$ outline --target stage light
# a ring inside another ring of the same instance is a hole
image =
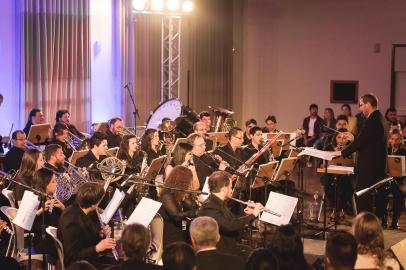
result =
[[[163,0],[151,0],[151,9],[154,11],[162,11],[163,9],[164,3],[163,5]]]
[[[182,10],[185,12],[187,12],[187,13],[192,11],[194,6],[193,1],[187,0],[183,2],[182,6]]]
[[[177,11],[179,8],[180,4],[179,0],[168,0],[167,2],[167,6],[168,10],[173,11]]]
[[[140,11],[142,11],[146,9],[147,0],[133,0],[132,2],[132,6],[135,10]]]

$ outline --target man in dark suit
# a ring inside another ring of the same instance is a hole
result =
[[[244,269],[245,261],[240,257],[234,255],[221,253],[217,250],[216,246],[220,239],[219,227],[218,226],[217,221],[210,217],[205,216],[199,217],[193,220],[190,226],[190,234],[193,248],[196,252],[196,265],[198,270],[228,270],[226,269],[235,270]]]
[[[26,136],[24,132],[20,130],[17,130],[12,133],[13,147],[9,150],[5,156],[4,163],[4,170],[5,172],[9,172],[12,170],[17,171],[20,167],[23,155],[24,155],[25,150]]]
[[[365,124],[359,132],[357,137],[350,145],[340,152],[335,153],[347,157],[357,151],[356,174],[356,190],[361,190],[371,186],[386,176],[387,152],[386,154],[387,136],[387,130],[385,130],[385,120],[382,114],[377,110],[378,102],[376,97],[372,94],[367,94],[361,97],[359,104],[360,110],[366,118]],[[373,207],[372,202],[373,202],[372,191],[357,199],[357,204],[358,212],[365,211],[372,211]],[[376,215],[382,219],[384,212],[384,198],[382,192],[378,192],[375,196]]]
[[[222,171],[216,171],[209,178],[209,189],[211,193],[206,201],[201,207],[198,213],[198,216],[208,216],[215,219],[219,226],[221,238],[217,246],[220,252],[238,255],[247,256],[250,251],[250,248],[237,244],[237,239],[239,234],[249,223],[255,219],[264,208],[262,204],[249,202],[249,205],[244,210],[245,215],[238,217],[233,214],[227,206],[227,200],[231,198],[233,193],[232,186],[231,176],[229,173]]]
[[[109,120],[109,128],[106,132],[108,145],[108,148],[120,147],[121,141],[121,134],[123,127],[123,122],[121,118],[117,117],[116,117]]]
[[[76,197],[76,203],[65,210],[60,218],[58,229],[58,237],[61,241],[64,247],[65,263],[67,265],[79,260],[86,260],[99,267],[97,268],[103,268],[114,263],[113,259],[105,253],[115,247],[116,243],[114,239],[103,236],[111,234],[111,228],[107,225],[102,229],[97,219],[96,210],[104,195],[104,191],[103,186],[95,183],[84,183],[78,190]]]
[[[320,137],[321,129],[323,125],[323,119],[319,116],[318,115],[318,108],[317,104],[310,104],[309,109],[310,115],[303,120],[303,128],[305,131],[304,137],[304,141],[303,142],[305,146],[312,147],[316,140]]]
[[[95,132],[90,140],[90,149],[87,154],[78,159],[75,165],[81,168],[87,168],[91,167],[91,170],[89,174],[92,179],[97,180],[101,180],[102,178],[100,172],[97,171],[97,163],[101,162],[105,157],[106,159],[106,154],[108,149],[107,144],[107,139],[106,135],[100,132]]]

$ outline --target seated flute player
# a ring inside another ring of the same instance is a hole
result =
[[[216,220],[219,226],[220,234],[220,240],[217,245],[219,252],[247,257],[251,251],[250,247],[242,245],[237,242],[240,232],[255,219],[259,216],[260,212],[264,210],[264,208],[262,204],[249,201],[247,206],[244,210],[245,215],[239,216],[235,216],[227,206],[227,202],[232,196],[233,191],[232,187],[231,174],[223,171],[215,171],[209,178],[209,189],[211,193],[198,212],[198,216],[209,216]]]

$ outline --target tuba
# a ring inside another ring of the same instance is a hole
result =
[[[233,111],[218,107],[215,107],[209,106],[209,109],[213,112],[215,116],[213,120],[214,124],[215,124],[214,128],[214,132],[228,132],[231,128],[235,127],[237,123],[236,122],[232,117],[234,113]]]

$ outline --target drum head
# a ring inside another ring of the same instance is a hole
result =
[[[175,99],[170,99],[162,103],[156,108],[147,121],[146,126],[147,130],[149,128],[159,129],[159,125],[161,124],[163,118],[169,118],[172,120],[174,120],[181,115],[182,109],[182,105],[180,101],[178,99],[174,98]]]

